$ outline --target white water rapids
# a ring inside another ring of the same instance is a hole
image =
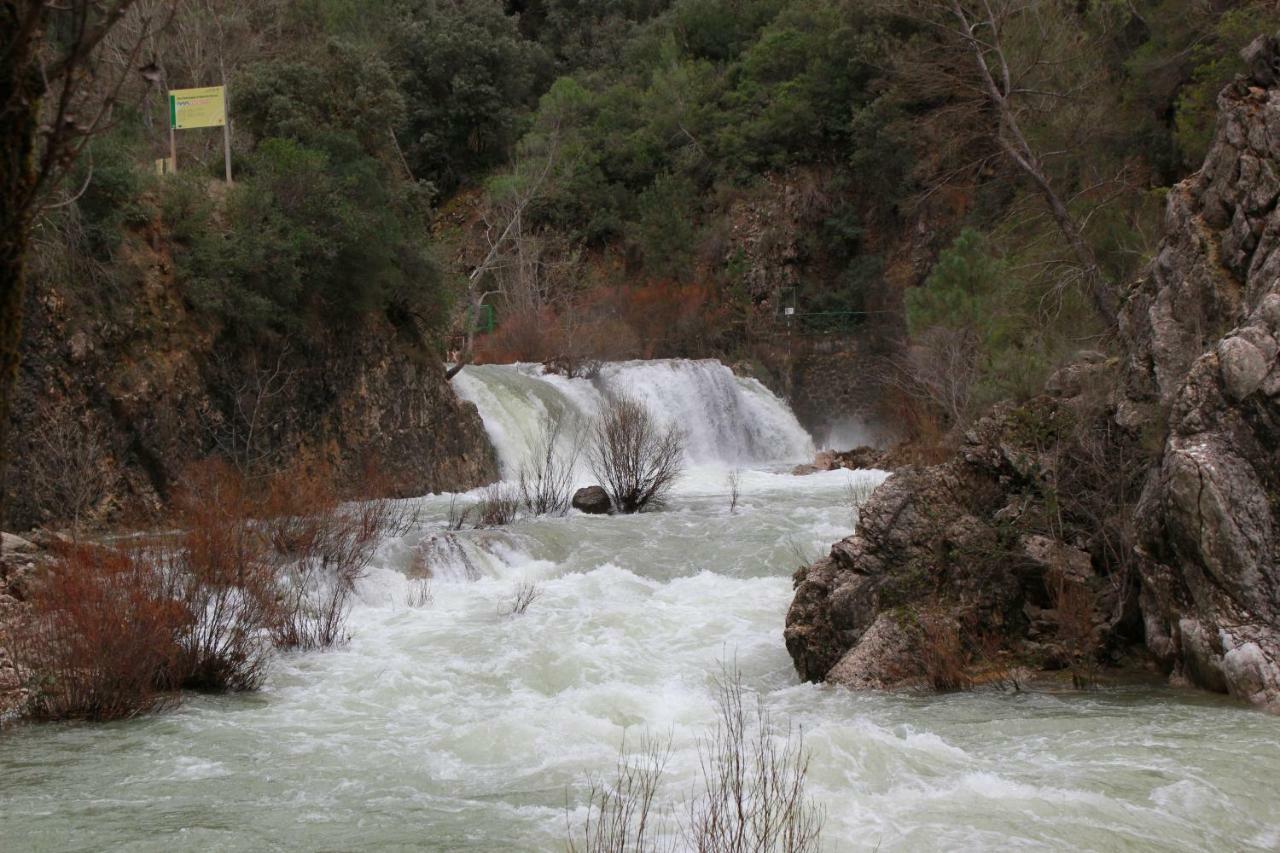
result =
[[[423,497],[424,526],[382,545],[353,613],[351,645],[337,652],[283,655],[258,695],[189,698],[175,712],[110,725],[29,725],[0,733],[0,850],[556,850],[564,848],[566,822],[582,818],[586,775],[611,772],[619,745],[646,732],[673,739],[673,751],[661,797],[672,804],[686,797],[697,778],[697,741],[714,721],[712,679],[721,661],[734,660],[776,718],[802,727],[812,755],[810,790],[828,813],[824,839],[827,850],[1273,850],[1280,847],[1280,720],[1210,695],[1155,686],[1058,693],[918,695],[856,693],[798,682],[781,639],[793,568],[851,530],[847,487],[884,476],[842,471],[798,477],[783,473],[812,447],[784,405],[756,383],[735,378],[714,361],[608,365],[596,382],[542,376],[532,367],[467,367],[457,380],[461,393],[478,404],[509,473],[549,412],[565,406],[587,415],[606,393],[624,391],[689,431],[691,468],[665,511],[626,517],[570,517],[522,521],[507,529],[444,534],[450,496]],[[420,551],[436,573],[430,606],[411,607],[412,585],[404,575]],[[503,615],[516,582],[536,581],[543,593],[522,616]],[[743,468],[738,512],[729,513],[725,476],[734,466]]]

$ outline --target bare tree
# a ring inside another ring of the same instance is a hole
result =
[[[110,460],[108,449],[93,430],[81,421],[72,407],[65,402],[57,405],[42,405],[37,412],[37,429],[33,431],[26,468],[29,490],[37,508],[49,518],[61,521],[71,521],[73,531],[78,531],[83,521],[108,500],[117,481],[116,471]]]
[[[109,123],[125,82],[135,70],[147,71],[139,60],[144,41],[139,37],[125,54],[125,61],[112,65],[102,62],[102,42],[129,12],[135,0],[0,0],[0,470],[5,466],[5,441],[18,365],[28,249],[32,222],[43,204],[49,200],[93,135]],[[147,30],[165,21],[149,18]],[[161,10],[166,20],[172,9],[167,5]],[[46,37],[56,29],[58,38]]]
[[[719,722],[713,733],[701,742],[702,793],[690,803],[688,821],[683,831],[688,848],[709,853],[738,853],[743,850],[764,853],[807,853],[818,850],[825,813],[809,799],[805,789],[810,758],[801,733],[775,724],[759,696],[754,703],[748,700],[740,670],[726,666],[716,681]]]
[[[1118,304],[1115,286],[1107,278],[1083,231],[1088,217],[1073,213],[1071,203],[1106,185],[1118,183],[1124,174],[1105,177],[1072,198],[1052,176],[1049,161],[1066,152],[1043,145],[1043,127],[1056,123],[1068,146],[1080,144],[1080,134],[1091,132],[1102,117],[1089,114],[1087,104],[1094,108],[1102,64],[1092,53],[1093,40],[1080,13],[1067,5],[1041,0],[910,0],[885,6],[888,11],[913,18],[938,39],[905,51],[899,68],[910,91],[933,105],[939,126],[935,135],[948,140],[950,167],[944,170],[941,182],[981,170],[989,161],[989,150],[971,143],[983,138],[1035,188],[1073,257],[1081,284],[1094,309],[1108,328],[1114,325]]]
[[[631,514],[660,504],[684,469],[685,435],[675,424],[662,428],[641,404],[628,398],[620,396],[609,401],[593,423],[591,432],[593,443],[589,452],[589,463],[596,477],[600,479],[618,511]]]
[[[532,462],[521,466],[519,485],[523,505],[532,515],[565,515],[570,507],[572,498],[575,467],[581,451],[581,430],[576,421],[563,414],[551,419],[536,440]]]
[[[522,308],[542,307],[544,294],[540,285],[541,256],[537,239],[527,228],[525,210],[540,194],[544,185],[556,167],[559,148],[558,128],[554,126],[546,138],[540,164],[533,165],[530,158],[517,159],[509,174],[500,177],[490,188],[489,203],[482,216],[488,249],[483,259],[473,267],[467,278],[467,308],[469,315],[465,321],[465,343],[457,363],[448,373],[450,379],[472,359],[475,330],[482,307],[490,297],[500,296],[520,303]],[[487,290],[482,289],[487,282],[493,285]]]
[[[221,418],[207,418],[206,426],[220,454],[231,461],[244,476],[263,474],[276,453],[266,433],[272,418],[272,410],[278,399],[290,393],[296,383],[297,373],[286,366],[291,351],[286,344],[273,361],[261,363],[257,353],[252,354],[248,363],[243,369],[232,363],[228,357],[220,353],[214,356],[214,365],[226,378],[225,384],[231,389],[228,409]],[[234,380],[235,375],[241,377],[238,382]]]
[[[974,385],[979,376],[978,342],[972,330],[936,326],[928,329],[913,340],[904,355],[883,359],[879,379],[886,386],[896,388],[911,398],[924,404],[942,415],[950,425],[963,424],[969,415]]]

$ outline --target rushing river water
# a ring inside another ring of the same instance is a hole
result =
[[[647,731],[673,740],[663,801],[682,800],[697,779],[697,739],[714,723],[713,678],[722,661],[734,660],[775,717],[803,727],[812,758],[810,790],[827,811],[825,843],[829,850],[1272,850],[1280,848],[1280,720],[1205,694],[1154,687],[1059,693],[916,695],[861,694],[798,683],[780,638],[794,567],[852,529],[848,487],[884,476],[840,471],[798,478],[782,472],[813,449],[782,403],[760,387],[711,362],[610,365],[596,382],[541,377],[530,368],[467,368],[459,390],[479,405],[510,474],[547,413],[591,411],[603,392],[626,390],[690,430],[690,469],[666,511],[627,517],[569,517],[521,522],[508,529],[445,534],[448,496],[423,498],[423,528],[383,544],[351,616],[352,643],[340,651],[277,658],[262,693],[233,697],[192,696],[175,712],[111,725],[28,725],[0,734],[0,850],[563,850],[566,822],[581,818],[587,772],[608,773],[620,743]],[[435,573],[432,602],[423,607],[405,573],[422,553]],[[516,583],[536,581],[543,593],[523,615],[504,615]],[[725,477],[742,467],[740,506],[730,514]]]

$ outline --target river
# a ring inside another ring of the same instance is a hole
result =
[[[828,850],[1273,850],[1280,847],[1280,720],[1211,695],[1153,685],[1020,693],[860,694],[798,682],[781,638],[793,570],[853,529],[849,489],[869,488],[886,475],[874,472],[786,473],[813,448],[785,405],[756,382],[735,377],[715,361],[607,364],[596,381],[543,376],[533,367],[468,367],[455,383],[480,409],[510,477],[548,416],[590,413],[605,394],[624,391],[689,432],[689,468],[665,510],[635,516],[542,518],[497,530],[446,532],[451,496],[421,498],[422,526],[382,544],[351,616],[352,641],[340,651],[279,656],[261,693],[239,696],[190,696],[173,712],[114,724],[21,726],[0,734],[0,850],[563,850],[567,823],[582,819],[587,774],[610,772],[620,744],[648,733],[672,739],[672,754],[660,799],[674,805],[697,781],[698,740],[714,722],[713,678],[725,662],[736,665],[775,718],[802,729],[812,757],[809,790],[827,813],[824,840]],[[517,583],[535,582],[541,594],[523,615],[506,614]],[[405,573],[426,559],[434,574],[429,603]],[[739,505],[730,512],[726,480],[740,469]]]

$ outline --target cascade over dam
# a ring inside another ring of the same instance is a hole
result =
[[[567,827],[585,819],[590,776],[610,777],[621,745],[670,736],[672,750],[658,795],[661,809],[676,809],[699,782],[699,742],[716,726],[715,679],[724,664],[738,667],[747,690],[780,722],[802,733],[811,756],[808,790],[825,813],[824,850],[903,851],[972,849],[1187,850],[1273,850],[1280,846],[1280,803],[1269,771],[1280,759],[1273,718],[1220,697],[1150,683],[1090,690],[979,691],[939,695],[858,692],[800,682],[781,638],[795,571],[854,530],[854,497],[884,480],[884,472],[839,470],[795,477],[792,466],[813,456],[813,443],[782,400],[713,360],[606,363],[595,378],[564,379],[532,365],[468,366],[453,380],[456,391],[479,408],[506,479],[516,479],[550,420],[566,418],[581,427],[611,394],[625,394],[686,435],[686,469],[662,510],[634,515],[525,518],[503,528],[449,530],[451,509],[480,500],[480,492],[416,498],[422,522],[385,542],[358,587],[349,645],[336,651],[277,656],[262,692],[244,696],[193,696],[174,711],[110,725],[30,725],[0,734],[0,850],[563,850]],[[513,587],[535,583],[540,594],[523,613],[510,613]],[[573,477],[580,485],[595,481],[581,459]],[[728,480],[736,472],[739,495],[732,508]]]

